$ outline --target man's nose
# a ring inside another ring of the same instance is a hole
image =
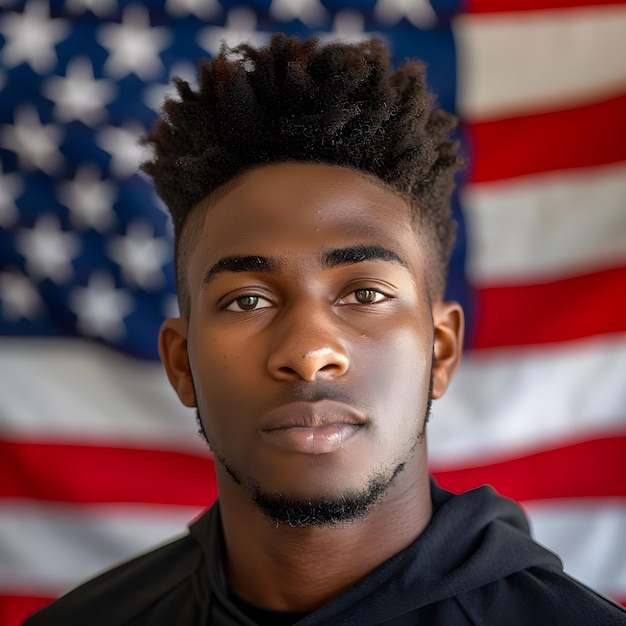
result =
[[[349,359],[347,350],[339,335],[338,320],[331,310],[322,311],[318,308],[299,306],[284,312],[277,324],[274,345],[268,359],[268,368],[271,375],[277,380],[302,380],[310,382],[321,379],[332,379],[342,376],[349,368]]]

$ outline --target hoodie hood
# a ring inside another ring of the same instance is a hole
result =
[[[458,596],[531,567],[562,568],[562,563],[556,555],[531,540],[527,520],[520,507],[513,501],[500,496],[490,487],[484,486],[457,496],[442,489],[431,478],[431,490],[434,512],[428,527],[409,547],[376,569],[362,581],[344,594],[313,613],[299,623],[303,626],[309,623],[324,623],[326,614],[335,626],[344,623],[359,623],[358,616],[363,615],[363,623],[387,622],[393,618],[446,599]]]

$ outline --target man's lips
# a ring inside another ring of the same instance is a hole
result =
[[[350,405],[332,400],[323,400],[316,402],[296,402],[285,405],[271,411],[264,416],[261,434],[266,441],[272,445],[295,452],[314,454],[329,453],[343,446],[367,424],[368,420],[363,414]]]

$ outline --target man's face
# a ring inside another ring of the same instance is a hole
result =
[[[428,404],[436,329],[424,279],[428,266],[427,252],[415,230],[408,205],[403,199],[351,170],[322,165],[287,163],[253,169],[206,211],[201,233],[190,257],[187,276],[191,302],[186,347],[192,382],[184,391],[174,383],[185,404],[196,405],[206,434],[218,462],[218,477],[236,482],[256,501],[337,503],[378,499],[391,484],[410,487],[426,470],[426,452],[422,440]]]

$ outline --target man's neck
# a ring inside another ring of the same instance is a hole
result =
[[[315,610],[348,589],[377,567],[412,543],[424,530],[432,515],[429,480],[427,472],[421,472],[418,480],[401,480],[388,491],[383,500],[373,507],[367,518],[343,525],[323,527],[292,528],[285,524],[273,525],[257,508],[238,486],[231,484],[220,485],[220,508],[226,548],[225,572],[231,590],[247,601],[260,607],[278,610],[308,612]]]

